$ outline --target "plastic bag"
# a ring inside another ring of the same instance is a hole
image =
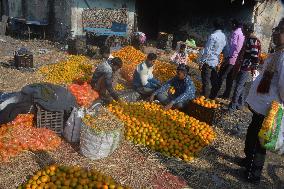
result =
[[[73,84],[69,85],[68,88],[71,93],[75,96],[77,103],[81,106],[85,107],[89,107],[93,102],[94,101],[99,98],[99,93],[92,89],[92,86],[85,82],[83,85]]]
[[[67,121],[65,126],[63,135],[64,137],[68,142],[72,142],[76,143],[80,141],[80,134],[81,130],[82,118],[84,115],[83,109],[80,109],[74,108],[71,113],[70,116]]]
[[[280,155],[284,154],[284,119],[282,119],[282,121],[279,133],[278,138],[276,145],[276,149],[278,152],[278,154],[282,154]]]
[[[4,93],[0,95],[0,111],[4,109],[4,107],[5,109],[7,105],[14,103],[19,103],[17,102],[21,101],[21,93]]]
[[[112,153],[114,152],[114,151],[119,145],[124,136],[124,129],[123,124],[119,121],[115,128],[113,130],[103,131],[100,130],[100,125],[96,126],[98,127],[100,131],[99,131],[84,123],[84,121],[83,120],[81,129],[80,146],[81,154],[93,160],[101,159],[102,158],[106,157]],[[100,112],[99,114],[100,108],[109,113],[109,115],[114,116],[104,108],[100,106],[94,112],[93,116],[95,116],[95,118],[100,119],[99,116]],[[116,119],[118,118],[113,117]]]
[[[278,137],[282,135],[280,135],[283,118],[283,106],[279,103],[275,101],[273,101],[271,105],[271,108],[267,116],[264,121],[261,129],[258,135],[261,145],[266,149],[275,152],[280,149],[279,148],[280,142],[281,138]],[[279,143],[278,145],[276,144]]]

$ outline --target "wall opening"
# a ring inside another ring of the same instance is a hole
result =
[[[147,0],[137,0],[137,14],[138,26],[139,30],[147,34],[148,39],[156,39],[159,31],[172,33],[176,36],[181,35],[178,33],[188,32],[194,31],[193,28],[200,27],[210,28],[213,20],[218,17],[225,20],[229,29],[229,23],[230,19],[235,17],[246,21],[251,20],[253,13],[253,8],[255,4],[255,0],[245,0],[245,4],[242,5],[243,0],[236,0],[232,3],[231,0],[216,0],[212,1],[202,0],[190,0],[192,1],[184,0],[169,1],[157,0],[153,1]]]

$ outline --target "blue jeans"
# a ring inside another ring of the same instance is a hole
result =
[[[236,84],[233,96],[232,101],[230,105],[230,108],[234,110],[235,109],[243,107],[245,103],[244,95],[245,93],[245,85],[248,80],[250,76],[250,72],[248,71],[243,71],[241,70],[238,74],[236,80]]]
[[[166,105],[170,103],[173,99],[174,98],[170,95],[169,94],[168,92],[163,92],[165,93],[161,93],[157,95],[157,99],[159,100],[162,105]],[[182,102],[181,102],[173,105],[173,108],[178,109],[186,108],[184,107],[186,106],[188,102],[186,101]]]
[[[149,79],[147,84],[144,86],[139,87],[135,86],[134,86],[136,91],[142,95],[146,95],[146,96],[150,95],[154,92],[161,87],[160,82],[157,80],[153,78],[151,79]]]
[[[147,85],[144,87],[148,88],[157,89],[162,86],[160,84],[160,83],[157,79],[153,78],[151,79],[149,79]]]

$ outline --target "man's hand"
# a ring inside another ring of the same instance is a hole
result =
[[[165,109],[163,110],[168,110],[172,108],[174,104],[175,103],[171,102],[163,108]]]
[[[154,101],[155,95],[153,94],[151,95],[149,101],[150,99],[150,102]]]

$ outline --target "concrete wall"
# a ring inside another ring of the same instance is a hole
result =
[[[73,3],[71,9],[71,30],[74,36],[77,35],[84,35],[82,23],[82,13],[84,9],[89,8],[88,6],[89,5],[91,9],[92,8],[98,7],[99,8],[121,8],[125,4],[129,11],[128,18],[129,23],[128,24],[128,29],[130,33],[133,28],[134,24],[135,12],[135,0],[95,0],[97,1],[91,0],[87,0],[88,4],[87,6],[86,2],[83,0],[73,0]]]
[[[26,0],[25,3],[25,7],[26,13],[25,11],[25,16],[27,20],[38,21],[42,21],[40,22],[47,21],[48,21],[49,11],[49,0]]]
[[[262,44],[262,48],[264,52],[267,52],[268,50],[271,39],[272,32],[272,28],[276,26],[280,20],[284,15],[283,13],[283,9],[280,3],[280,1],[267,1],[263,3],[258,3],[255,7],[253,14],[252,22],[255,23],[255,28],[257,37],[261,40]]]
[[[21,17],[23,16],[22,1],[23,0],[8,0],[9,16],[12,17]]]
[[[53,4],[54,9],[53,10],[52,21],[54,37],[56,39],[65,39],[71,32],[71,14],[72,0],[54,0],[54,6]]]

